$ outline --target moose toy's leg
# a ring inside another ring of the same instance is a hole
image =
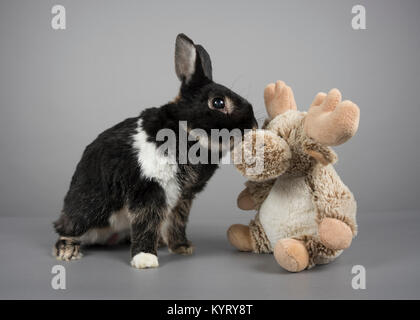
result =
[[[341,250],[350,247],[352,241],[353,235],[351,228],[347,224],[342,221],[338,219],[325,217],[321,221],[318,226],[318,231],[321,242],[327,247],[331,249],[337,250]]]
[[[227,234],[230,243],[236,248],[240,251],[259,253],[272,253],[272,249],[271,244],[262,226],[259,221],[259,216],[257,213],[255,219],[251,220],[248,226],[237,224],[233,225],[228,229]]]
[[[286,239],[282,239],[277,242],[274,249],[274,254],[275,258],[279,265],[285,269],[290,272],[299,272],[305,269],[309,266],[309,254],[303,241],[289,238]]]
[[[326,166],[316,165],[312,174],[312,183],[314,198],[314,203],[317,209],[317,213],[318,233],[320,242],[328,248],[334,250],[340,250],[348,248],[351,244],[352,238],[356,236],[357,232],[356,214],[357,210],[357,204],[352,193],[344,184],[339,177],[332,166]]]
[[[247,226],[240,224],[235,224],[231,226],[230,227],[227,232],[228,239],[231,244],[240,251],[249,252],[253,250],[251,237],[250,230],[249,226]]]

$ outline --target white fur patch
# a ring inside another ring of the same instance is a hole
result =
[[[173,162],[171,158],[161,153],[153,142],[146,141],[148,137],[142,128],[142,120],[139,120],[137,132],[134,136],[134,140],[133,147],[138,150],[138,163],[141,165],[142,173],[146,178],[152,179],[158,182],[164,190],[165,192],[168,209],[171,209],[177,203],[180,193],[179,186],[176,177],[178,166],[177,164]]]
[[[286,238],[297,237],[304,235],[317,235],[316,213],[309,187],[306,182],[304,177],[278,177],[268,196],[261,206],[259,213],[259,219],[273,248],[278,240]]]
[[[130,231],[130,223],[128,214],[128,210],[125,206],[122,210],[113,213],[108,220],[109,222],[109,227],[99,228],[94,228],[89,230],[80,237],[78,239],[84,244],[107,244],[112,236],[116,233],[118,235],[114,242],[117,243],[129,237]]]
[[[134,256],[131,261],[131,265],[136,268],[140,269],[149,268],[154,268],[159,266],[158,261],[158,259],[156,255],[150,253],[140,252],[140,253]]]
[[[125,207],[119,211],[113,213],[108,220],[111,228],[116,232],[118,232],[126,230],[130,228],[129,212],[127,207]]]

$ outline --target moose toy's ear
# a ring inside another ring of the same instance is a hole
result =
[[[176,39],[175,52],[175,68],[177,76],[182,82],[187,84],[195,80],[196,81],[203,80],[204,77],[212,81],[212,69],[210,57],[206,50],[200,45],[195,45],[192,40],[183,34],[179,34]]]

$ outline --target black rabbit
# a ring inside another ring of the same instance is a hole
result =
[[[61,260],[75,260],[81,257],[80,246],[84,244],[109,244],[131,239],[132,266],[138,268],[158,267],[157,250],[158,244],[166,244],[171,252],[190,255],[194,248],[186,236],[186,225],[192,201],[196,194],[202,190],[217,168],[219,164],[182,162],[178,160],[183,151],[176,149],[176,161],[170,161],[170,154],[159,152],[159,148],[164,143],[155,137],[160,129],[169,129],[176,133],[176,139],[180,139],[180,120],[187,123],[187,131],[200,128],[210,135],[212,129],[243,130],[257,127],[251,104],[227,88],[212,81],[212,69],[210,57],[203,47],[195,44],[185,34],[179,34],[176,39],[175,54],[175,65],[176,73],[181,82],[180,92],[175,100],[158,108],[150,108],[143,111],[139,116],[127,119],[102,133],[86,148],[72,178],[70,188],[65,198],[61,217],[53,224],[59,236],[54,248],[54,255]],[[209,143],[206,150],[209,154],[215,151]],[[220,144],[215,152],[221,153]]]

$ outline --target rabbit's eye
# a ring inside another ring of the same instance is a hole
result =
[[[225,114],[229,114],[232,113],[234,107],[232,102],[228,97],[224,97],[218,96],[220,97],[210,97],[208,100],[208,107],[213,110],[216,110]]]
[[[215,99],[214,97],[211,103],[213,107],[213,108],[218,109],[224,109],[225,107],[225,101],[224,99],[220,97],[216,97]]]

